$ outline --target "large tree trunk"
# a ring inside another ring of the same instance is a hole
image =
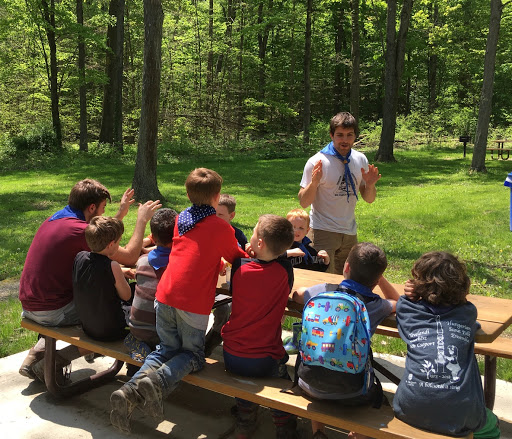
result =
[[[351,0],[351,19],[352,23],[351,27],[352,31],[351,62],[352,62],[351,77],[350,100],[350,111],[356,120],[359,120],[360,83],[360,54],[359,31],[359,0]]]
[[[496,55],[500,28],[501,16],[503,6],[501,0],[491,0],[491,9],[489,31],[486,46],[483,81],[478,116],[471,169],[478,172],[486,172],[485,159],[488,133],[490,118],[492,107],[492,101],[495,66]]]
[[[430,112],[433,112],[435,110],[437,102],[437,74],[438,56],[435,52],[433,47],[429,43],[429,51],[430,51],[428,63],[428,88],[429,94],[428,107]],[[437,29],[439,17],[439,9],[437,1],[433,6],[432,17],[432,27],[434,28],[433,32],[437,32],[436,27]]]
[[[310,81],[311,59],[311,26],[312,6],[313,0],[307,0],[307,14],[306,18],[305,41],[304,64],[304,103],[303,126],[303,140],[305,145],[309,145],[310,135],[311,105],[311,86]]]
[[[86,87],[85,72],[85,45],[83,35],[83,0],[77,0],[76,5],[77,22],[79,26],[78,49],[78,69],[79,81],[80,111],[80,132],[79,147],[80,151],[88,151],[87,115]]]
[[[379,148],[376,155],[375,160],[382,162],[391,162],[395,161],[393,150],[395,135],[397,113],[400,81],[404,66],[406,38],[410,22],[412,12],[413,0],[404,0],[401,13],[398,37],[396,35],[396,0],[388,0],[387,12],[385,72],[385,93],[383,107],[383,118],[382,129]]]
[[[109,25],[107,35],[106,72],[108,80],[104,87],[101,130],[100,131],[99,142],[104,143],[115,144],[116,148],[122,151],[122,89],[123,67],[124,23],[124,12],[125,0],[111,0],[109,7],[109,15],[117,17],[115,26]]]
[[[144,0],[144,26],[145,30],[143,70],[142,99],[138,146],[133,185],[137,199],[143,201],[151,199],[162,199],[157,183],[156,173],[157,167],[157,149],[160,84],[161,76],[161,53],[163,20],[164,16],[162,8],[161,0]]]
[[[45,30],[48,42],[50,53],[50,69],[48,78],[50,86],[52,117],[52,123],[56,138],[57,147],[62,148],[62,132],[59,109],[58,73],[55,28],[55,4],[54,0],[51,0],[49,6],[47,0],[42,0],[43,16],[45,23]]]

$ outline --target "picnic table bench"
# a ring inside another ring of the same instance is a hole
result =
[[[310,419],[348,431],[356,431],[376,438],[439,439],[447,437],[412,427],[395,418],[391,407],[383,405],[380,409],[343,408],[342,410],[327,401],[316,401],[303,396],[299,389],[288,390],[291,382],[276,378],[255,378],[239,377],[226,372],[222,362],[207,358],[205,367],[200,371],[187,376],[182,380],[190,384],[228,396],[241,398],[268,407],[288,412],[303,418]],[[90,339],[79,326],[63,327],[46,327],[27,319],[22,319],[21,327],[43,334],[46,340],[45,365],[45,381],[50,392],[57,396],[67,396],[85,391],[114,378],[121,368],[124,362],[137,365],[141,364],[128,355],[122,341],[114,342],[102,342]],[[61,385],[55,381],[55,352],[56,340],[62,340],[69,343],[112,358],[116,361],[108,370],[69,384]]]

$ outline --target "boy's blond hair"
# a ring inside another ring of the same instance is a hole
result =
[[[286,219],[290,221],[291,220],[295,218],[300,218],[306,221],[306,227],[309,228],[310,222],[310,218],[308,213],[303,209],[298,208],[292,210],[287,213]]]
[[[187,194],[191,202],[196,205],[211,205],[212,200],[219,194],[222,186],[223,178],[216,172],[206,168],[195,168],[188,176],[185,183]]]
[[[118,241],[124,232],[124,225],[119,219],[111,217],[97,216],[91,219],[85,230],[85,239],[92,252],[100,252],[106,248],[111,241]]]
[[[270,251],[276,257],[280,255],[290,248],[294,240],[293,226],[287,219],[276,215],[267,214],[259,217],[259,219],[256,230],[258,238],[263,240]]]
[[[234,212],[236,207],[236,198],[228,194],[221,194],[220,197],[218,205],[221,206],[225,206],[230,214]]]

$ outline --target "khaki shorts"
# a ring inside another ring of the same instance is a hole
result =
[[[330,264],[327,270],[330,273],[343,274],[343,267],[349,252],[354,245],[357,244],[357,235],[350,235],[326,231],[315,229],[311,229],[307,236],[312,240],[312,245],[316,251],[324,250],[328,253],[330,260]]]

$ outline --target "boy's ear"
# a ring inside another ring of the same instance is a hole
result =
[[[347,260],[344,265],[343,272],[344,276],[348,278],[348,277],[350,274],[350,266]]]
[[[236,214],[236,213],[234,210],[231,214],[230,212],[230,220],[231,222],[234,218]]]

